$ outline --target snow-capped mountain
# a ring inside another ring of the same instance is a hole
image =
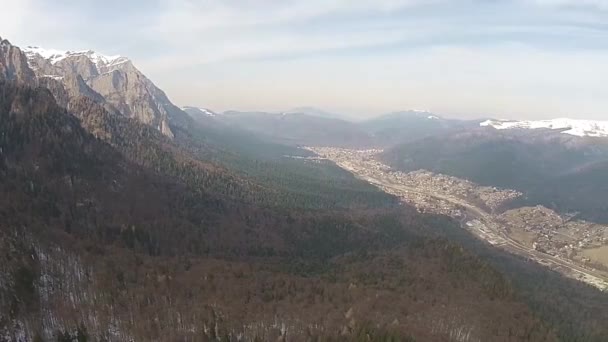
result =
[[[324,118],[335,119],[345,120],[349,121],[348,118],[343,115],[326,111],[315,107],[307,106],[299,107],[293,108],[282,114],[303,114],[320,117]]]
[[[602,121],[582,120],[563,118],[559,118],[558,119],[531,121],[497,120],[488,120],[480,123],[480,126],[485,127],[492,127],[499,130],[510,129],[547,129],[558,130],[565,134],[568,134],[578,136],[601,137],[608,137],[608,121]]]
[[[214,117],[218,115],[217,113],[206,108],[187,106],[180,108],[184,111],[189,114],[191,114],[191,112],[195,112],[199,114],[211,117]]]
[[[122,114],[154,127],[169,137],[174,136],[169,125],[169,120],[178,125],[186,125],[189,118],[185,113],[171,103],[166,94],[134,66],[128,58],[119,55],[113,56],[104,55],[91,50],[77,51],[62,51],[37,47],[28,47],[23,50],[28,60],[29,65],[34,71],[37,77],[47,83],[53,81],[61,83],[67,89],[71,96],[84,95],[94,93],[103,98],[103,102]],[[46,85],[49,89],[54,87]]]
[[[33,58],[37,55],[42,57],[47,60],[53,65],[68,58],[83,56],[93,62],[97,68],[107,67],[128,62],[128,59],[119,55],[109,56],[103,55],[91,50],[75,51],[63,51],[52,49],[46,49],[34,46],[29,46],[22,49],[28,58]]]

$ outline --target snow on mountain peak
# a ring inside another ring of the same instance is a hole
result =
[[[111,66],[120,64],[128,61],[128,59],[119,55],[109,56],[103,55],[91,50],[75,51],[64,51],[53,49],[46,49],[34,46],[29,46],[23,49],[24,52],[28,58],[32,58],[37,55],[49,61],[51,64],[55,64],[69,57],[84,56],[93,62],[97,67],[104,66]]]
[[[205,108],[199,108],[200,111],[207,115],[212,117],[217,115],[213,112]]]
[[[185,106],[187,107],[182,107],[181,109],[185,111],[192,110],[192,109],[200,111],[203,114],[212,117],[217,116],[217,113],[214,112],[206,108]]]
[[[38,55],[48,60],[53,64],[65,58],[66,56],[66,52],[58,50],[52,49],[45,49],[35,46],[29,46],[22,49],[28,58]]]
[[[528,121],[500,120],[488,120],[480,123],[480,126],[485,127],[492,127],[499,130],[508,129],[546,129],[559,130],[563,133],[578,136],[603,137],[608,137],[608,121],[602,121],[582,120],[563,118],[559,118],[557,119],[546,120]]]
[[[73,55],[81,54],[85,55],[90,59],[97,65],[101,64],[110,65],[114,65],[128,61],[128,59],[119,55],[108,56],[100,54],[90,50],[86,51],[76,52],[69,52]]]

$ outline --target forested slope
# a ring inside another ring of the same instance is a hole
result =
[[[515,205],[535,205],[540,204],[558,211],[580,213],[582,218],[606,223],[608,219],[604,198],[608,195],[608,189],[604,186],[608,169],[608,141],[604,138],[587,138],[572,136],[544,130],[527,130],[499,131],[488,128],[450,134],[450,135],[426,138],[392,148],[383,153],[382,158],[386,163],[399,170],[408,171],[423,169],[467,179],[479,184],[520,190],[524,195]]]

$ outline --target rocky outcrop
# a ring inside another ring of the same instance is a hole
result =
[[[158,88],[146,77],[137,69],[133,65],[129,60],[112,68],[106,67],[109,71],[87,79],[87,84],[102,95],[108,102],[115,106],[117,110],[127,116],[154,127],[166,135],[172,137],[173,135],[169,126],[169,114],[173,106],[163,91]]]
[[[86,96],[103,105],[111,112],[117,112],[151,126],[157,129],[165,135],[172,138],[173,133],[169,125],[185,126],[189,124],[189,117],[169,100],[165,93],[135,67],[128,58],[117,56],[103,56],[92,51],[66,52],[50,51],[35,47],[29,47],[25,49],[30,65],[35,71],[38,77],[45,80],[45,84],[51,84],[55,81],[61,82],[65,88],[68,97]],[[62,97],[58,95],[58,102],[62,103]]]
[[[72,98],[76,98],[84,96],[105,107],[108,111],[116,113],[116,109],[105,100],[101,95],[90,88],[82,78],[80,75],[73,75],[71,74],[61,78],[51,77],[41,77],[38,81],[40,86],[44,87],[50,90],[59,105],[66,108]]]
[[[4,80],[13,81],[31,86],[36,86],[36,76],[30,68],[26,57],[18,47],[14,46],[7,40],[5,40],[0,37],[0,80]]]

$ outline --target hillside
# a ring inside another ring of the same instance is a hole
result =
[[[363,148],[388,147],[430,136],[446,134],[479,126],[480,119],[469,121],[443,118],[435,114],[424,111],[410,111],[391,113],[360,122],[352,122],[341,119],[334,115],[312,108],[297,108],[292,111],[278,114],[261,112],[242,112],[230,111],[220,114],[210,115],[206,112],[196,108],[189,107],[186,111],[192,116],[206,122],[212,121],[223,124],[227,127],[236,128],[248,131],[260,138],[290,145],[317,146],[328,146],[359,149]]]
[[[608,218],[603,212],[603,199],[606,193],[604,188],[598,185],[608,157],[608,142],[598,138],[584,138],[547,131],[529,131],[525,130],[501,131],[490,129],[475,129],[440,137],[432,137],[401,145],[385,152],[382,157],[389,165],[401,170],[409,171],[425,169],[470,180],[480,184],[515,189],[524,192],[525,196],[518,204],[540,204],[566,212],[580,212],[584,218],[606,222]]]
[[[403,143],[410,142],[427,137],[446,134],[455,131],[462,130],[476,126],[477,121],[469,121],[450,119],[446,119],[436,114],[430,112],[411,110],[412,111],[397,112],[384,115],[361,122],[359,126],[371,135],[378,146],[387,147],[391,147]]]

